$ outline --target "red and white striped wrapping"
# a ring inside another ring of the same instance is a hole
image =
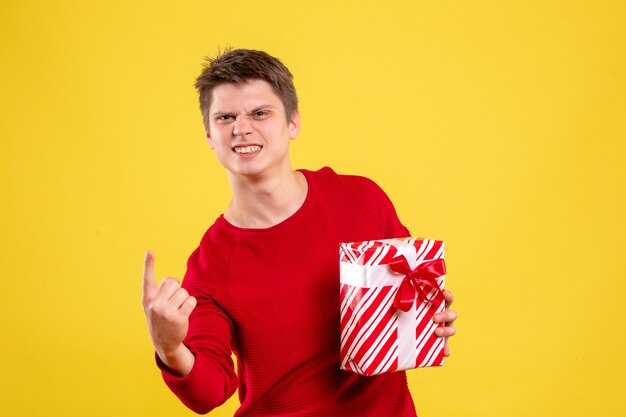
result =
[[[414,238],[403,238],[361,242],[342,243],[340,249],[341,345],[340,357],[341,369],[352,371],[364,375],[372,375],[420,367],[443,365],[444,338],[435,336],[434,330],[443,323],[437,324],[432,321],[433,315],[446,309],[442,293],[430,288],[423,288],[433,302],[427,302],[418,297],[406,313],[394,307],[394,299],[404,276],[391,270],[388,264],[396,256],[404,256],[412,270],[427,261],[444,258],[444,242],[435,240]],[[443,292],[445,275],[435,279],[439,287]]]

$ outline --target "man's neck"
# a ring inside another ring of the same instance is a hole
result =
[[[290,168],[280,175],[257,178],[237,178],[229,177],[233,193],[233,198],[224,214],[225,219],[230,223],[238,227],[247,228],[267,228],[275,225],[285,220],[295,213],[303,204],[307,194],[308,187],[307,182],[303,174]]]

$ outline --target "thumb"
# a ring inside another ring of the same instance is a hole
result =
[[[154,272],[154,256],[152,252],[148,250],[145,255],[144,261],[143,278],[143,292],[144,298],[152,298],[158,291],[156,283],[156,278]]]
[[[194,296],[189,296],[183,303],[181,306],[179,310],[182,315],[187,318],[188,318],[193,310],[197,304],[197,300]]]

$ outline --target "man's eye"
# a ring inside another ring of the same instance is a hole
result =
[[[268,113],[264,111],[257,111],[256,113],[255,111],[255,116],[260,117],[264,116]]]
[[[232,119],[232,115],[222,115],[218,117],[218,120],[223,121],[227,121],[231,119]]]

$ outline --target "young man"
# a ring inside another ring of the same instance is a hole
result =
[[[198,248],[191,254],[182,287],[177,279],[167,277],[157,286],[154,271],[154,255],[146,252],[143,281],[143,304],[157,360],[165,382],[184,404],[198,413],[205,413],[225,402],[238,387],[241,406],[235,415],[239,416],[416,416],[404,372],[365,377],[339,369],[340,319],[338,247],[341,242],[403,237],[411,235],[398,219],[391,201],[375,183],[363,177],[338,175],[329,168],[313,171],[292,169],[289,156],[289,142],[298,136],[299,116],[291,74],[281,62],[261,51],[231,50],[211,60],[196,81],[208,142],[222,165],[226,168],[233,193],[229,206],[204,235]],[[447,308],[433,318],[447,325],[436,330],[439,337],[453,336],[456,313]],[[230,355],[234,350],[238,360],[237,373]],[[448,307],[453,295],[445,292]]]

